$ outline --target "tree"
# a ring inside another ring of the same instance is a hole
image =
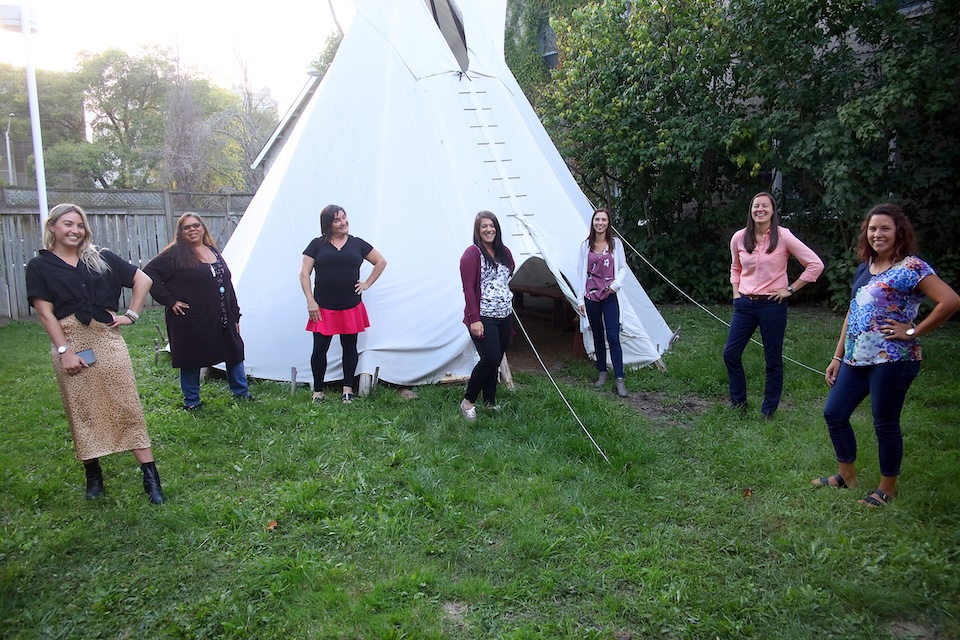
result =
[[[165,114],[164,159],[164,182],[174,189],[185,191],[198,191],[203,183],[207,181],[210,170],[207,156],[212,137],[208,124],[204,119],[198,101],[197,91],[200,87],[188,78],[181,78],[169,93],[169,100]]]
[[[183,191],[254,191],[262,177],[248,168],[276,122],[276,106],[266,91],[253,93],[245,76],[238,95],[180,68],[169,52],[161,49],[147,49],[133,56],[115,49],[98,54],[83,53],[74,78],[84,97],[92,138],[89,142],[81,138],[62,141],[48,150],[48,177],[68,173],[105,188],[170,188]]]
[[[218,117],[218,124],[215,128],[223,150],[228,151],[236,158],[236,173],[235,184],[237,189],[249,192],[256,191],[263,178],[263,168],[252,169],[252,165],[278,122],[277,103],[272,98],[267,88],[256,92],[251,87],[246,63],[241,59],[242,83],[234,89],[239,99],[232,104],[230,108],[220,113]]]
[[[728,148],[738,107],[736,94],[727,79],[732,61],[724,3],[718,0],[689,0],[682,2],[654,4],[615,1],[589,4],[572,12],[570,19],[556,21],[561,62],[542,106],[544,120],[564,156],[571,158],[575,174],[595,204],[609,206],[619,212],[618,225],[631,241],[670,263],[660,265],[671,271],[682,266],[701,271],[701,277],[689,283],[693,296],[709,295],[723,283],[723,274],[703,267],[716,262],[725,251],[717,241],[728,212],[731,185],[737,175],[751,171],[730,161]],[[670,248],[677,245],[698,247],[697,253],[684,255]]]
[[[75,143],[84,140],[84,119],[82,89],[73,74],[38,70],[36,74],[39,110],[43,142],[46,147],[66,142]],[[23,157],[28,156],[32,165],[32,133],[26,83],[25,69],[0,63],[0,115],[15,114],[10,121],[10,135],[14,152],[19,159],[19,167],[23,167]],[[7,178],[5,173],[0,178]]]
[[[619,0],[590,3],[556,23],[561,62],[540,109],[546,125],[589,195],[619,211],[621,229],[691,294],[703,300],[726,299],[726,242],[733,229],[743,224],[750,194],[775,186],[774,176],[783,175],[782,210],[784,222],[797,229],[835,265],[848,265],[859,217],[875,201],[894,198],[905,203],[915,218],[936,231],[923,245],[955,274],[960,260],[943,238],[955,237],[960,145],[960,41],[958,34],[960,4],[955,0],[933,0],[927,14],[913,15],[900,11],[896,0],[865,3],[853,0],[684,0],[675,2],[641,3]],[[829,283],[835,303],[849,295],[845,269],[830,269]]]
[[[176,86],[176,67],[168,52],[158,49],[147,49],[135,57],[117,49],[110,49],[99,54],[81,53],[76,76],[83,92],[84,103],[92,136],[93,147],[79,151],[71,146],[89,144],[84,142],[64,143],[51,148],[48,161],[52,171],[72,171],[71,160],[83,156],[91,161],[76,169],[87,172],[97,168],[98,173],[86,173],[86,178],[105,187],[130,188],[154,187],[160,185],[160,166],[164,158],[165,113],[171,89]]]
[[[338,50],[342,37],[340,31],[329,35],[325,42],[324,48],[319,55],[318,58],[310,63],[310,67],[316,70],[321,78],[323,77],[331,64]]]

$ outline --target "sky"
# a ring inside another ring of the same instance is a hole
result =
[[[35,68],[61,71],[72,70],[76,65],[78,51],[84,50],[97,53],[109,48],[119,48],[134,54],[144,46],[159,45],[177,53],[183,66],[198,72],[215,84],[229,89],[243,81],[240,60],[245,61],[253,90],[269,88],[282,116],[306,83],[308,66],[321,52],[328,36],[336,30],[328,0],[270,0],[264,3],[245,0],[127,0],[117,3],[105,3],[77,0],[27,0],[23,3],[36,11],[39,31],[30,37],[30,55]],[[0,30],[0,62],[25,66],[25,44],[21,34]],[[344,0],[334,0],[333,4],[341,24],[345,28],[349,4]],[[20,0],[0,0],[1,5],[20,5]]]

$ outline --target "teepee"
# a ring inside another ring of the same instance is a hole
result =
[[[247,368],[253,377],[289,381],[293,367],[299,382],[311,382],[311,336],[304,329],[308,314],[297,276],[303,249],[319,232],[319,212],[327,203],[339,203],[350,217],[351,233],[370,242],[389,262],[386,271],[364,297],[372,326],[360,336],[358,374],[379,372],[379,379],[404,386],[468,375],[477,358],[462,317],[464,304],[458,267],[461,254],[472,241],[472,222],[477,211],[490,210],[500,218],[505,243],[515,255],[518,279],[540,267],[573,303],[579,244],[587,235],[592,207],[575,182],[503,60],[505,0],[355,0],[355,13],[334,61],[300,116],[224,251],[241,305]],[[624,362],[635,366],[657,362],[674,335],[631,273],[622,297]],[[329,353],[328,381],[341,377],[339,342],[335,339]],[[585,347],[592,353],[592,339],[586,336]]]

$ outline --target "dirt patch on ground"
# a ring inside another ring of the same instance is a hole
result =
[[[665,427],[680,426],[686,423],[684,417],[703,413],[715,403],[695,396],[672,397],[662,393],[637,391],[639,392],[630,392],[628,398],[622,400],[655,424]]]
[[[572,384],[583,384],[567,374],[570,362],[586,358],[576,318],[572,316],[559,329],[544,308],[538,306],[535,298],[528,301],[519,319],[536,348],[536,353],[531,347],[520,326],[516,326],[516,333],[506,356],[513,373],[544,373],[541,359],[555,379]],[[629,396],[622,401],[656,425],[664,427],[680,426],[686,422],[685,417],[704,413],[714,403],[696,396],[685,396],[677,397],[658,392],[630,391]]]
[[[469,605],[462,602],[447,602],[442,604],[442,608],[446,620],[449,625],[458,632],[463,631],[467,628],[466,616],[469,612]]]
[[[904,640],[938,640],[940,637],[934,629],[928,626],[913,622],[905,621],[892,623],[890,631],[893,637]]]

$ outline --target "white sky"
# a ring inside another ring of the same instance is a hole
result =
[[[253,90],[269,88],[271,95],[279,104],[279,116],[283,115],[306,82],[308,64],[318,57],[329,35],[336,29],[327,0],[270,0],[264,3],[245,0],[124,0],[114,3],[105,3],[94,0],[25,0],[36,11],[39,31],[30,38],[31,59],[35,68],[65,71],[75,68],[78,51],[85,50],[97,53],[114,46],[134,54],[145,45],[160,45],[179,53],[182,67],[195,70],[215,84],[228,88],[241,83],[242,74],[238,57],[246,62]],[[16,33],[0,30],[0,61],[19,66],[25,65],[24,38]],[[343,0],[334,0],[337,17],[344,28],[349,5]],[[20,0],[0,0],[0,4],[18,5]]]

